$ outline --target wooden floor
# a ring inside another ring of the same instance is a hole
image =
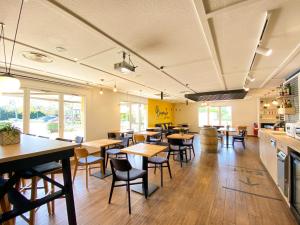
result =
[[[223,149],[217,154],[201,152],[199,145],[199,138],[195,138],[196,157],[189,163],[180,168],[180,164],[171,160],[172,166],[173,180],[169,179],[167,171],[164,171],[165,185],[156,192],[147,200],[142,196],[132,192],[132,216],[128,215],[126,188],[116,188],[113,197],[111,205],[107,204],[111,181],[111,176],[101,180],[90,176],[89,191],[85,190],[84,173],[80,171],[74,184],[74,189],[77,218],[79,225],[130,224],[162,224],[166,225],[183,224],[191,225],[196,224],[235,225],[283,225],[296,224],[294,218],[259,160],[258,155],[258,140],[254,138],[247,138],[247,149],[243,150],[238,142],[235,149]],[[56,215],[49,217],[45,206],[41,207],[37,213],[36,224],[50,224],[67,225],[67,220],[64,199],[57,200]],[[160,172],[154,175],[151,169],[149,181],[160,185]],[[26,224],[22,219],[18,219],[16,224]],[[133,160],[138,164],[139,158]]]

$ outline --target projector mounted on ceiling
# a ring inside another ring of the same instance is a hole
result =
[[[123,61],[119,63],[115,63],[114,65],[114,69],[122,73],[126,74],[131,72],[135,72],[135,68],[136,68],[132,62],[130,58],[130,55],[125,53],[124,51],[122,52],[123,56]],[[126,60],[126,55],[128,55],[128,62],[124,61]]]

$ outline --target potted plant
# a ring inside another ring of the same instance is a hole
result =
[[[20,133],[21,133],[20,129],[16,127],[9,123],[4,123],[6,124],[0,125],[0,145],[5,145],[16,144],[20,143]]]
[[[179,131],[179,132],[183,137],[184,132],[185,134],[185,129],[184,128],[180,128]]]

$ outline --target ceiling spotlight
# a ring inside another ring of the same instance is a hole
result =
[[[250,89],[249,87],[245,87],[244,85],[243,89],[248,92]]]
[[[258,46],[256,50],[256,53],[266,56],[270,56],[272,53],[272,49],[267,48],[259,46]]]
[[[113,90],[113,92],[117,92],[117,88],[115,83]]]
[[[119,63],[115,63],[114,65],[114,69],[124,74],[127,74],[131,72],[135,72],[136,65],[135,67],[131,60],[130,55],[123,51],[122,53],[123,55],[123,61]],[[128,54],[128,62],[126,62],[126,57]]]
[[[247,78],[250,82],[254,82],[255,81],[255,77],[254,77],[250,75],[248,75]]]
[[[277,100],[273,100],[272,103],[274,105],[278,105],[279,104]]]
[[[56,46],[56,51],[61,52],[65,52],[67,50],[63,47],[59,46],[57,48]]]
[[[102,94],[104,93],[102,87],[99,92],[100,95],[104,95]]]

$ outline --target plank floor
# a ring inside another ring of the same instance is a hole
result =
[[[181,169],[179,163],[170,159],[173,179],[169,179],[168,172],[164,169],[164,186],[146,200],[143,196],[132,192],[132,215],[128,215],[126,188],[116,188],[112,200],[112,204],[108,205],[108,199],[111,182],[111,176],[101,180],[90,176],[89,190],[85,190],[85,179],[83,171],[79,171],[74,184],[74,192],[78,225],[103,225],[156,224],[172,225],[176,224],[201,225],[296,225],[295,220],[276,187],[260,162],[258,155],[258,138],[248,138],[246,143],[247,149],[243,150],[238,142],[235,149],[223,149],[217,154],[201,152],[198,136],[195,141],[196,157]],[[56,215],[48,217],[47,206],[41,207],[37,213],[36,224],[46,225],[51,224],[64,225],[68,224],[64,199],[56,200]],[[160,185],[160,175],[159,170],[155,176],[152,169],[148,181]],[[130,160],[136,165],[140,165],[140,158],[135,157]],[[22,219],[18,217],[17,224],[26,224]]]

